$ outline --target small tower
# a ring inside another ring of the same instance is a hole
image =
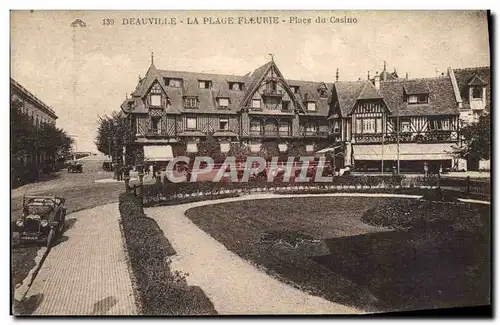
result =
[[[339,68],[337,68],[336,71],[336,81],[339,81]]]

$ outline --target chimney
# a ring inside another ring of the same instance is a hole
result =
[[[382,71],[386,71],[386,61],[384,61],[384,70]]]
[[[370,80],[370,71],[368,71],[367,78],[367,80]]]
[[[336,71],[336,81],[339,81],[339,68],[337,68]]]
[[[380,88],[380,77],[378,73],[378,71],[377,71],[375,76],[374,79],[374,85],[377,90],[381,89]]]
[[[409,77],[408,72],[406,72],[406,77],[405,77],[408,81]]]

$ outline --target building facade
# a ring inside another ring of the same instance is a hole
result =
[[[44,124],[49,124],[55,126],[58,118],[55,112],[46,104],[20,84],[11,78],[10,81],[10,85],[11,103],[18,103],[20,107],[21,112],[25,114],[30,118],[32,122],[37,128]],[[29,163],[39,163],[43,164],[46,160],[55,158],[53,157],[49,157],[47,153],[40,151],[35,154],[27,154],[22,157],[23,162],[25,165]]]
[[[235,146],[243,146],[255,153],[313,154],[322,148],[344,158],[343,163],[370,170],[390,170],[398,164],[401,170],[423,170],[425,164],[430,169],[460,169],[460,162],[452,156],[453,147],[459,144],[460,118],[467,106],[457,95],[457,85],[463,84],[451,68],[448,74],[439,77],[418,79],[400,78],[396,71],[388,73],[384,62],[384,69],[373,78],[355,81],[339,81],[337,69],[336,82],[286,80],[273,60],[243,76],[158,70],[152,62],[144,78],[140,79],[135,91],[120,107],[135,131],[134,161],[167,161],[178,155],[198,152],[207,139],[216,143],[222,153],[227,153]],[[484,76],[472,79],[472,86],[484,86]],[[476,107],[475,97],[477,90],[473,90],[471,106]],[[489,96],[487,90],[484,98],[487,103]]]

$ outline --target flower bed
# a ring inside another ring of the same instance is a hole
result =
[[[145,215],[140,198],[129,195],[123,193],[120,197],[119,207],[121,216],[123,231],[132,269],[136,282],[136,288],[141,308],[141,315],[181,315],[216,314],[214,307],[209,300],[199,288],[187,286],[186,275],[176,271],[172,272],[169,267],[170,261],[168,257],[176,253],[155,221]]]
[[[145,185],[143,193],[143,205],[150,206],[176,204],[238,196],[243,194],[263,192],[269,192],[279,194],[303,194],[326,193],[349,192],[390,193],[398,192],[402,188],[413,188],[415,184],[409,183],[402,185],[405,176],[390,176],[361,176],[339,177],[333,178],[331,182],[300,182],[294,183],[277,180],[273,182],[268,182],[264,179],[260,178],[254,179],[248,182],[193,182],[173,183]]]

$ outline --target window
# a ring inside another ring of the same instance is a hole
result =
[[[261,108],[261,100],[259,99],[253,99],[252,102],[252,108]]]
[[[382,119],[380,118],[362,118],[360,119],[356,119],[356,129],[357,133],[382,133]]]
[[[151,132],[160,134],[161,132],[161,118],[157,117],[152,117],[151,120]]]
[[[282,110],[289,110],[290,106],[290,102],[288,101],[283,101],[282,104]]]
[[[306,134],[316,134],[316,133],[318,130],[318,125],[314,124],[310,124],[306,126]]]
[[[320,97],[325,98],[323,97],[328,97],[327,92],[327,90],[323,88],[319,89],[318,90],[318,91],[320,95]]]
[[[229,85],[230,89],[233,90],[238,91],[243,90],[243,84],[241,83],[235,82],[231,82]]]
[[[428,94],[421,94],[417,95],[409,95],[407,100],[408,102],[408,104],[423,104],[428,103]]]
[[[290,131],[290,123],[288,122],[280,122],[279,125],[279,134],[282,135],[289,135]]]
[[[185,107],[188,108],[197,108],[198,106],[198,101],[196,97],[186,97],[185,100]]]
[[[433,119],[428,119],[428,123],[430,131],[431,130],[449,130],[450,128],[449,119],[445,118],[431,118]]]
[[[250,131],[253,132],[260,132],[261,130],[261,126],[260,121],[254,120],[252,122],[251,120],[250,127]]]
[[[299,87],[297,86],[291,86],[292,93],[297,94],[299,91]]]
[[[271,80],[267,82],[266,87],[268,93],[275,93],[277,90],[277,82],[275,80]]]
[[[313,152],[314,150],[314,145],[310,144],[308,145],[306,145],[306,152]]]
[[[187,129],[194,130],[197,128],[197,121],[196,117],[188,117],[186,121],[187,125],[186,124]]]
[[[166,79],[168,80],[168,84],[166,81],[166,85],[167,83],[169,87],[174,87],[178,88],[182,87],[182,79]]]
[[[472,90],[472,98],[475,99],[482,99],[483,93],[483,88],[479,86],[474,86]]]
[[[228,130],[229,128],[229,122],[228,118],[220,118],[219,123],[219,130]]]
[[[210,89],[212,84],[211,81],[204,80],[200,80],[199,83],[199,88],[202,89]]]
[[[137,117],[135,120],[136,130],[136,134],[140,134],[141,133],[140,130],[140,125],[139,120]]]
[[[411,125],[410,121],[401,121],[401,132],[410,132],[411,130]]]
[[[307,105],[307,110],[310,111],[316,111],[316,103],[314,102],[308,102]]]
[[[150,94],[151,106],[161,107],[161,95],[156,94],[152,94],[151,96]]]
[[[222,107],[228,107],[229,105],[229,99],[227,98],[219,98],[219,106]]]

